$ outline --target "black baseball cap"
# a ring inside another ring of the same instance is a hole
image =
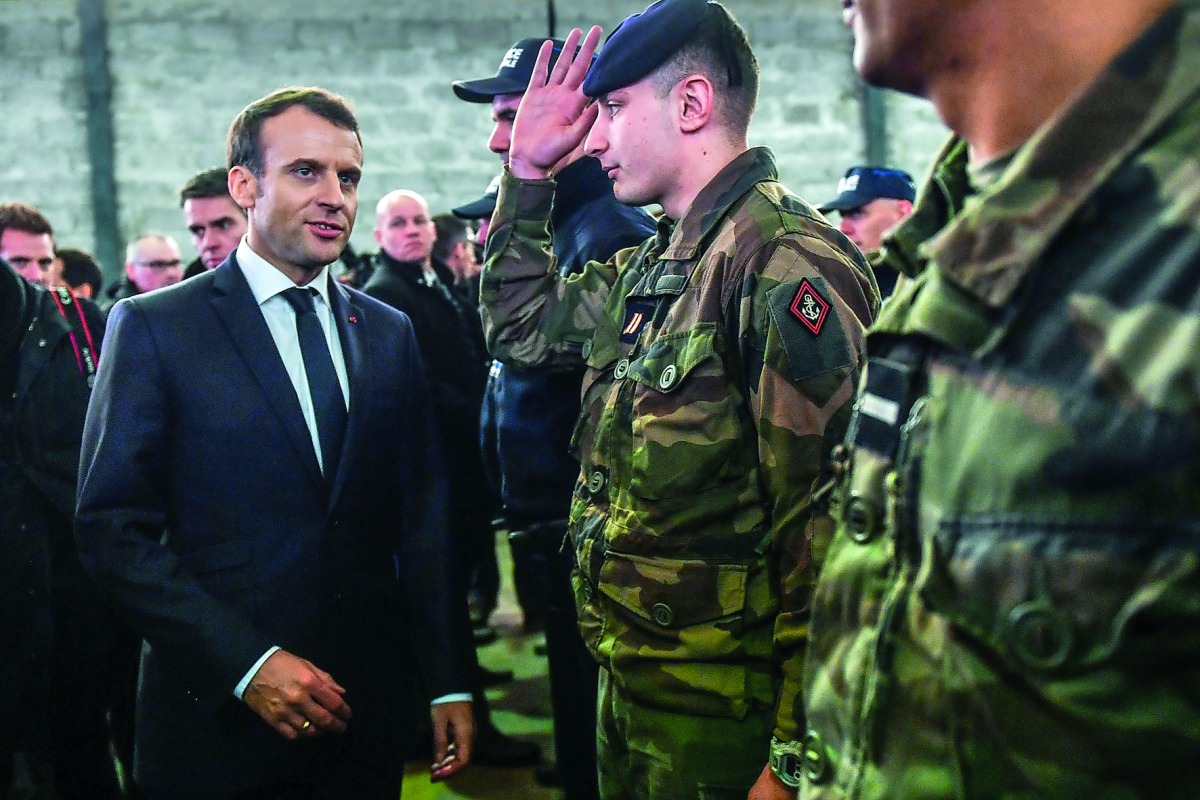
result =
[[[496,76],[471,80],[453,81],[452,88],[460,99],[474,103],[490,103],[493,98],[500,95],[525,93],[528,86],[539,51],[546,38],[525,38],[513,44],[502,58]],[[554,44],[549,67],[553,66],[566,43],[559,39],[550,39]]]
[[[876,199],[887,198],[914,201],[917,189],[912,178],[907,172],[892,168],[865,166],[856,166],[849,169],[839,183],[837,196],[818,207],[819,211],[823,213],[830,211],[846,211],[861,207]]]
[[[497,175],[492,179],[483,195],[475,200],[451,209],[452,213],[458,218],[466,220],[477,220],[491,217],[496,205],[501,175]]]

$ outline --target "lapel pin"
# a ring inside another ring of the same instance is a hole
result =
[[[357,316],[350,316],[347,320],[351,323],[356,323],[359,321],[358,320]]]

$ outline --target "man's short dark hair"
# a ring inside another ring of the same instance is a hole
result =
[[[696,30],[677,52],[653,72],[652,81],[658,95],[664,98],[678,82],[688,75],[701,74],[708,78],[715,86],[717,118],[736,138],[744,137],[756,106],[759,87],[759,66],[744,29],[724,6],[716,2],[710,2],[702,20]]]
[[[85,284],[90,285],[92,292],[91,297],[98,298],[103,284],[103,272],[92,254],[84,250],[73,248],[59,248],[56,253],[62,264],[62,280],[74,290]]]
[[[201,171],[188,180],[182,187],[180,191],[180,207],[189,199],[199,199],[228,197],[232,199],[228,187],[228,170],[219,166]]]
[[[0,204],[0,238],[6,230],[11,229],[34,235],[40,235],[47,234],[53,236],[53,230],[47,218],[33,205],[20,201],[7,201]]]
[[[357,120],[347,100],[339,95],[319,87],[285,87],[251,103],[242,110],[230,126],[227,138],[227,167],[231,169],[236,166],[246,167],[257,178],[263,178],[264,163],[261,142],[261,128],[265,121],[282,113],[295,106],[301,106],[320,117],[343,129],[354,132],[361,146],[361,137]]]
[[[450,213],[444,213],[433,216],[432,221],[435,226],[436,236],[432,251],[432,256],[443,263],[457,244],[467,242],[469,238],[468,226],[466,222]]]

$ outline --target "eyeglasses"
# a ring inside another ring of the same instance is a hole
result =
[[[179,268],[182,264],[181,259],[175,259],[171,260],[134,261],[136,265],[154,270],[161,270]]]

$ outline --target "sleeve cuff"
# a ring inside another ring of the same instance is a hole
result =
[[[453,702],[469,702],[473,699],[470,693],[452,693],[432,699],[430,705],[438,705]]]
[[[243,693],[254,676],[269,657],[281,649],[279,646],[273,646],[266,651],[252,666],[245,674],[241,680],[236,686],[233,691],[234,696],[239,700],[243,700]]]

